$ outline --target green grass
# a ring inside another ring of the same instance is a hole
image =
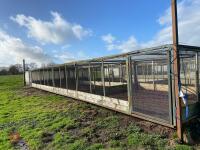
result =
[[[22,76],[0,76],[0,149],[4,150],[11,149],[15,149],[16,145],[11,142],[10,138],[10,134],[18,132],[21,138],[31,150],[39,149],[72,150],[87,150],[110,149],[116,150],[133,149],[191,149],[191,147],[184,145],[169,145],[169,139],[163,137],[157,134],[149,134],[144,132],[133,122],[129,124],[123,125],[123,118],[126,116],[83,102],[75,101],[68,98],[34,89],[23,87]]]

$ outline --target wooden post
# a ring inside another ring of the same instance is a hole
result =
[[[129,111],[130,115],[132,113],[133,105],[133,97],[132,93],[133,95],[132,84],[132,63],[131,60],[132,62],[131,57],[132,56],[128,56],[126,61],[126,65],[127,79],[127,83],[128,95],[129,109]]]
[[[25,63],[25,59],[23,59],[23,78],[24,86],[26,86],[26,81],[25,77],[26,69]]]
[[[174,67],[173,65],[174,73],[174,81],[175,87],[174,92],[175,90],[176,106],[176,119],[177,133],[178,137],[181,141],[183,140],[182,127],[182,113],[181,109],[182,109],[181,103],[181,99],[179,97],[179,93],[180,73],[180,66],[179,49],[178,31],[178,27],[177,10],[177,0],[173,0],[171,1],[172,3],[172,24],[173,42],[173,53]]]
[[[101,72],[102,83],[103,89],[103,95],[105,96],[106,95],[105,90],[105,82],[104,75],[105,77],[104,70],[104,61],[102,59]]]

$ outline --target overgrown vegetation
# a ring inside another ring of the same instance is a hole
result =
[[[184,145],[177,145],[173,142],[172,136],[168,136],[170,131],[166,130],[165,132],[156,131],[158,127],[151,124],[146,126],[141,122],[134,120],[130,117],[111,111],[89,104],[64,97],[30,88],[23,88],[22,76],[17,76],[0,76],[0,149],[5,150],[10,149],[21,148],[38,149],[85,150],[111,149],[115,150],[138,149],[193,149],[192,147]]]

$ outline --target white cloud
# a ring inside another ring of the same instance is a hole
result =
[[[67,50],[61,50],[59,51],[54,51],[54,58],[57,60],[59,60],[59,62],[64,63],[72,61],[79,60],[87,59],[88,57],[89,56],[85,55],[84,51],[80,51],[76,52],[76,54],[73,53]]]
[[[126,41],[116,41],[112,40],[111,36],[110,35],[112,34],[108,34],[108,36],[102,36],[105,37],[101,39],[104,41],[105,41],[107,50],[119,50],[123,52],[133,51],[134,50],[139,47],[139,45],[135,37],[134,36],[130,36]]]
[[[104,35],[101,37],[103,41],[109,44],[111,44],[115,41],[115,37],[109,33],[110,34]]]
[[[32,62],[37,63],[38,67],[42,64],[55,63],[63,63],[71,61],[79,60],[88,58],[88,56],[83,52],[85,51],[76,51],[76,53],[71,52],[67,49],[71,46],[69,45],[65,45],[58,50],[55,50],[51,51],[51,56],[46,53],[41,47],[35,46],[31,46],[25,43],[20,39],[10,35],[4,31],[0,29],[0,66],[8,66],[12,64],[21,63],[23,59],[26,59],[26,62],[30,63]]]
[[[116,49],[118,49],[122,51],[122,52],[126,52],[131,51],[135,49],[139,46],[137,41],[135,37],[134,36],[132,36],[130,37],[129,38],[127,41],[124,41],[118,45],[116,45]]]
[[[7,33],[0,29],[0,65],[3,66],[7,66],[11,64],[20,63],[21,63],[24,58],[29,62],[44,63],[49,63],[51,60],[51,58],[44,52],[42,48],[35,46],[30,46],[24,43],[21,39],[8,35]]]
[[[56,44],[60,44],[64,42],[67,43],[71,42],[73,40],[82,40],[84,37],[89,36],[93,33],[92,32],[90,29],[86,29],[81,26],[81,25],[69,22],[63,18],[62,17],[59,13],[55,12],[51,12],[52,18],[52,20],[50,21],[44,21],[30,16],[26,16],[22,14],[17,14],[15,17],[11,16],[10,19],[22,26],[26,27],[28,30],[28,37],[31,37],[35,39],[43,44],[50,43]]]
[[[192,45],[200,46],[200,10],[200,1],[198,0],[183,0],[178,3],[178,14],[179,34],[179,40],[181,44],[185,44]],[[171,8],[169,7],[165,12],[158,20],[158,22],[162,28],[161,30],[156,33],[154,37],[150,40],[145,42],[137,42],[137,40],[132,36],[126,41],[122,41],[118,43],[111,42],[111,43],[106,42],[106,46],[108,50],[119,50],[123,52],[134,50],[140,48],[156,46],[166,44],[171,44],[172,42],[172,29]]]
[[[200,46],[200,10],[200,1],[198,0],[183,0],[178,3],[178,18],[179,36],[179,40],[181,44],[195,45]],[[168,43],[172,43],[172,28],[171,23],[172,25],[171,12],[171,8],[168,8],[165,12],[165,14],[158,19],[159,24],[164,27],[163,28],[163,29],[159,31],[156,35],[152,40],[142,44],[142,46],[143,46],[147,47],[148,45],[152,46],[164,44]]]

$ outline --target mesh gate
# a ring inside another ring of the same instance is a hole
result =
[[[141,61],[132,61],[132,67],[133,89],[133,110],[134,112],[138,112],[146,115],[169,121],[169,105],[168,88],[169,90],[168,81],[168,70],[167,66],[168,66],[166,58],[161,60]]]

